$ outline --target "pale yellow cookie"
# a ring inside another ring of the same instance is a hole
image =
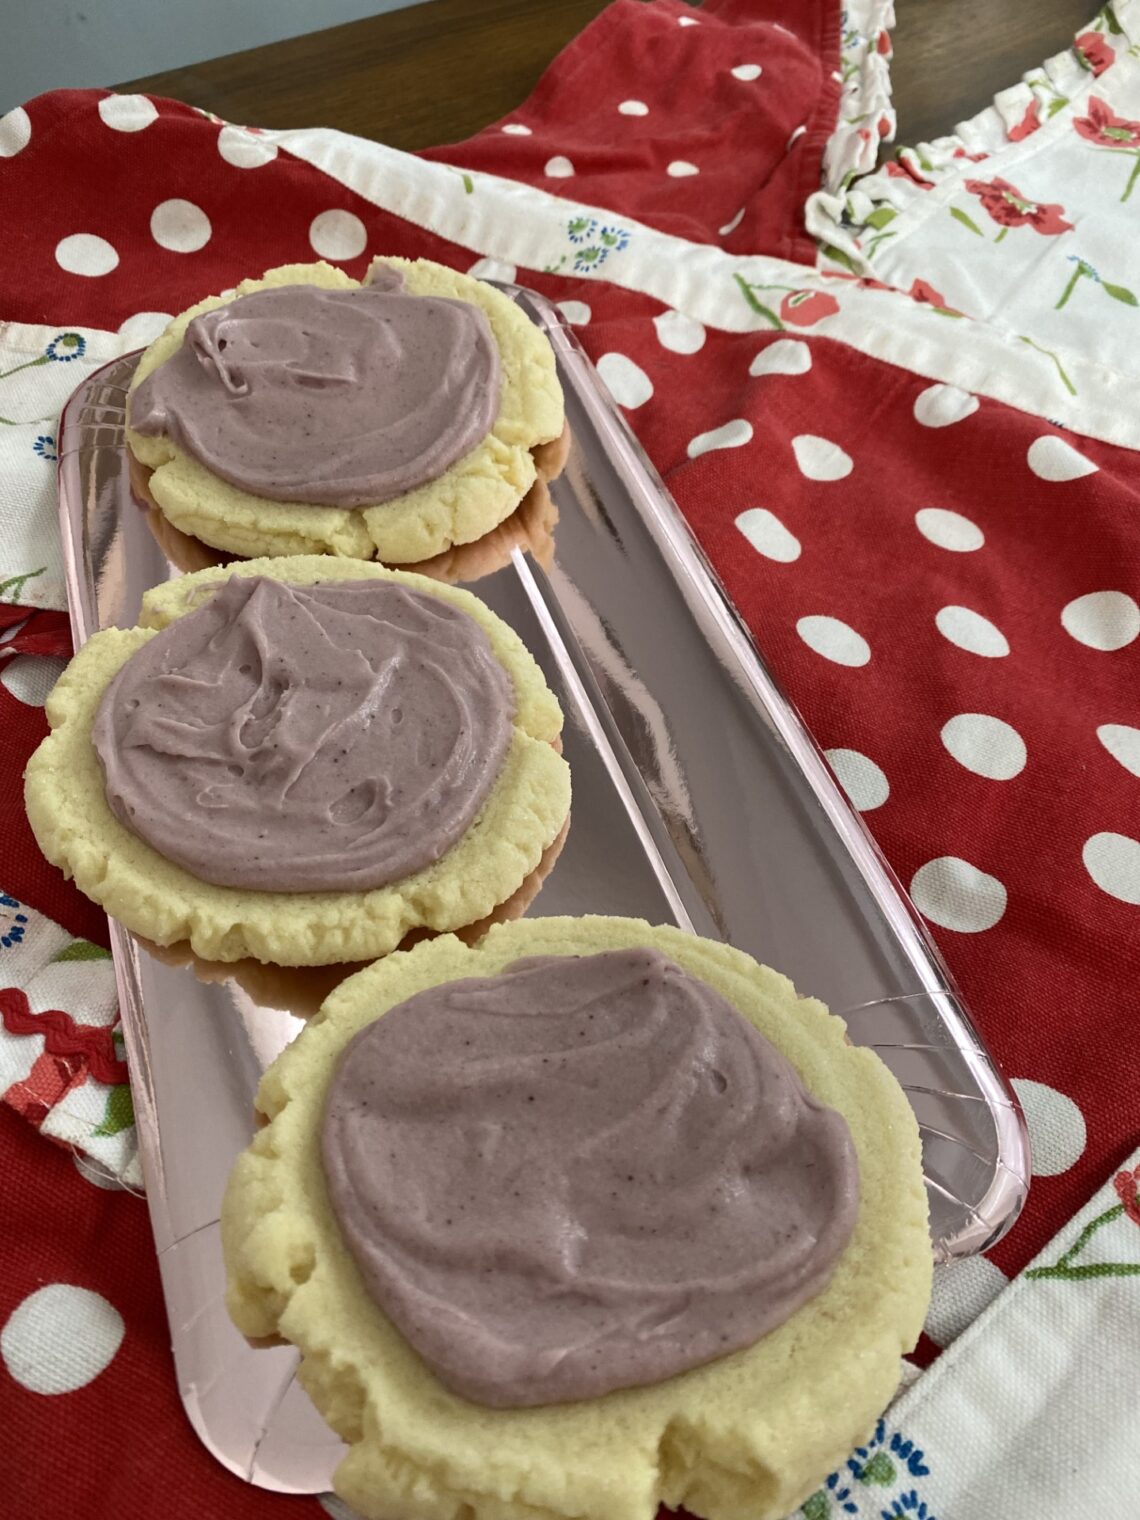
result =
[[[847,1044],[844,1024],[816,1001],[798,998],[788,980],[730,947],[633,920],[591,917],[528,920],[497,926],[473,949],[448,936],[394,955],[341,983],[300,1038],[266,1071],[257,1105],[268,1121],[233,1170],[221,1215],[231,1315],[248,1337],[283,1336],[303,1351],[300,1377],[317,1406],[351,1448],[334,1477],[336,1490],[362,1516],[380,1520],[653,1520],[659,1501],[713,1520],[783,1520],[865,1436],[897,1387],[900,1354],[912,1348],[923,1324],[931,1287],[932,1257],[917,1124],[900,1086],[873,1052]],[[809,1091],[845,1116],[860,1165],[860,1206],[855,1230],[825,1290],[753,1346],[664,1381],[569,1405],[491,1410],[463,1400],[441,1384],[366,1293],[329,1206],[317,1144],[326,1092],[339,1055],[357,1030],[422,989],[460,977],[493,975],[521,957],[580,954],[653,945],[722,994],[790,1059]]]
[[[513,513],[537,477],[532,450],[561,436],[564,424],[563,401],[550,344],[513,301],[484,282],[427,260],[386,259],[373,261],[400,269],[408,291],[460,299],[479,307],[487,317],[500,353],[502,382],[499,410],[489,435],[437,479],[380,505],[353,509],[271,501],[223,481],[167,438],[144,437],[127,428],[127,442],[136,459],[153,471],[148,490],[161,511],[179,530],[215,547],[246,557],[323,553],[393,564],[415,563],[481,537]],[[336,289],[360,285],[341,271],[323,262],[282,266],[236,286],[238,297],[269,287],[304,284]],[[197,315],[232,301],[232,296],[207,298],[176,317],[141,356],[130,390],[179,349],[189,322]]]
[[[78,652],[60,678],[45,708],[52,731],[30,759],[25,778],[26,811],[41,848],[84,892],[132,930],[163,946],[187,940],[197,956],[227,963],[247,957],[292,967],[364,960],[391,952],[411,930],[452,931],[482,919],[517,891],[559,833],[570,810],[570,770],[555,747],[563,722],[559,705],[519,637],[472,594],[417,575],[386,570],[374,564],[314,556],[247,562],[205,570],[155,588],[144,599],[141,627],[99,632]],[[103,772],[89,735],[106,685],[136,650],[234,576],[262,575],[300,585],[370,578],[392,580],[450,603],[478,621],[514,688],[516,703],[510,746],[491,792],[471,827],[439,861],[399,881],[367,892],[256,892],[207,884],[165,858],[116,819],[105,799]]]

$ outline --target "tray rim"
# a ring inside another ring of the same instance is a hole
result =
[[[906,995],[932,998],[951,1036],[954,1048],[968,1058],[976,1054],[1001,1094],[996,1107],[1006,1111],[1006,1127],[994,1122],[999,1137],[990,1185],[978,1205],[983,1225],[985,1203],[1010,1191],[1010,1178],[1021,1191],[995,1225],[976,1232],[969,1247],[941,1259],[978,1253],[994,1244],[1016,1221],[1029,1190],[1028,1135],[1017,1097],[976,1029],[942,956],[902,885],[865,824],[849,803],[799,712],[772,676],[753,638],[692,531],[627,422],[608,395],[577,338],[550,299],[521,287],[499,286],[537,314],[561,361],[580,368],[580,394],[608,448],[657,487],[653,514],[666,542],[672,574],[683,568],[687,583],[728,643],[765,711],[780,718],[778,730],[855,863],[881,910],[881,894],[904,909],[920,959],[910,961],[923,972],[924,992]],[[123,1023],[132,1080],[140,1084],[138,1139],[158,1257],[180,1242],[169,1227],[162,1188],[151,1185],[163,1176],[161,1136],[154,1114],[154,1096],[134,941],[126,929],[109,919],[121,1006],[137,1006],[142,1033]],[[119,355],[88,374],[62,407],[58,466],[60,519],[70,621],[77,648],[100,627],[86,544],[77,541],[71,499],[63,484],[65,470],[84,445],[68,446],[81,427],[76,413],[110,370],[117,370],[142,353],[142,348]],[[1023,1175],[1005,1164],[1000,1139],[1013,1139],[1025,1166]],[[516,551],[519,577],[533,579],[534,565]],[[191,1414],[197,1433],[214,1452],[200,1424]],[[841,1010],[844,1018],[860,1009]],[[864,1008],[896,999],[879,999]]]

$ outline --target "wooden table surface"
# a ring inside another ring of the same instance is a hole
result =
[[[119,88],[165,95],[202,107],[229,121],[279,129],[306,126],[332,126],[407,150],[461,140],[521,104],[553,56],[605,6],[603,0],[431,0],[401,10],[123,84]],[[995,92],[1017,81],[1024,71],[1064,48],[1092,15],[1093,0],[896,0],[899,21],[894,32],[893,90],[899,118],[898,144],[911,143],[939,135],[988,103]]]

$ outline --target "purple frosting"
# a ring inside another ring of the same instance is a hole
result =
[[[453,981],[417,994],[367,1025],[344,1049],[327,1095],[322,1134],[323,1163],[332,1208],[369,1293],[446,1386],[472,1400],[501,1408],[585,1399],[623,1387],[654,1382],[756,1342],[825,1286],[853,1230],[858,1208],[858,1161],[845,1119],[809,1096],[788,1060],[717,992],[654,949],[640,948],[584,956],[521,960],[496,977]]]
[[[460,300],[407,293],[399,271],[381,266],[372,284],[345,290],[293,284],[256,291],[192,319],[179,349],[137,386],[130,398],[129,425],[142,436],[166,436],[215,475],[252,494],[267,499],[352,508],[383,503],[437,478],[484,439],[497,416],[500,392],[500,355],[487,318],[476,306]]]
[[[444,600],[387,580],[372,579],[299,587],[260,577],[230,578],[205,605],[159,632],[120,669],[102,698],[92,730],[110,807],[122,824],[200,880],[227,887],[288,892],[339,890],[359,892],[397,881],[433,863],[451,847],[473,822],[496,779],[510,741],[514,691],[484,632],[469,615]]]

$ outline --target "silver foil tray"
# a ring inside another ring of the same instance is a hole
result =
[[[852,1041],[876,1049],[905,1086],[921,1125],[935,1256],[940,1262],[982,1251],[1009,1229],[1026,1196],[1029,1166],[1025,1129],[1016,1101],[981,1043],[944,966],[911,905],[837,785],[796,712],[773,681],[665,489],[552,304],[530,292],[506,288],[555,346],[573,442],[566,468],[551,490],[560,515],[546,569],[519,550],[474,588],[528,643],[563,705],[575,800],[568,842],[530,913],[634,915],[728,941],[782,971],[847,1019]],[[296,1352],[249,1348],[225,1316],[218,1216],[227,1171],[253,1132],[253,1098],[262,1070],[302,1027],[292,1010],[320,999],[320,978],[241,975],[157,953],[111,925],[145,1179],[184,1405],[201,1439],[224,1466],[260,1486],[287,1492],[324,1491],[342,1451],[295,1382]],[[101,627],[134,625],[144,590],[177,575],[131,491],[123,431],[125,391],[137,354],[103,367],[76,392],[62,414],[59,498],[75,643]]]

